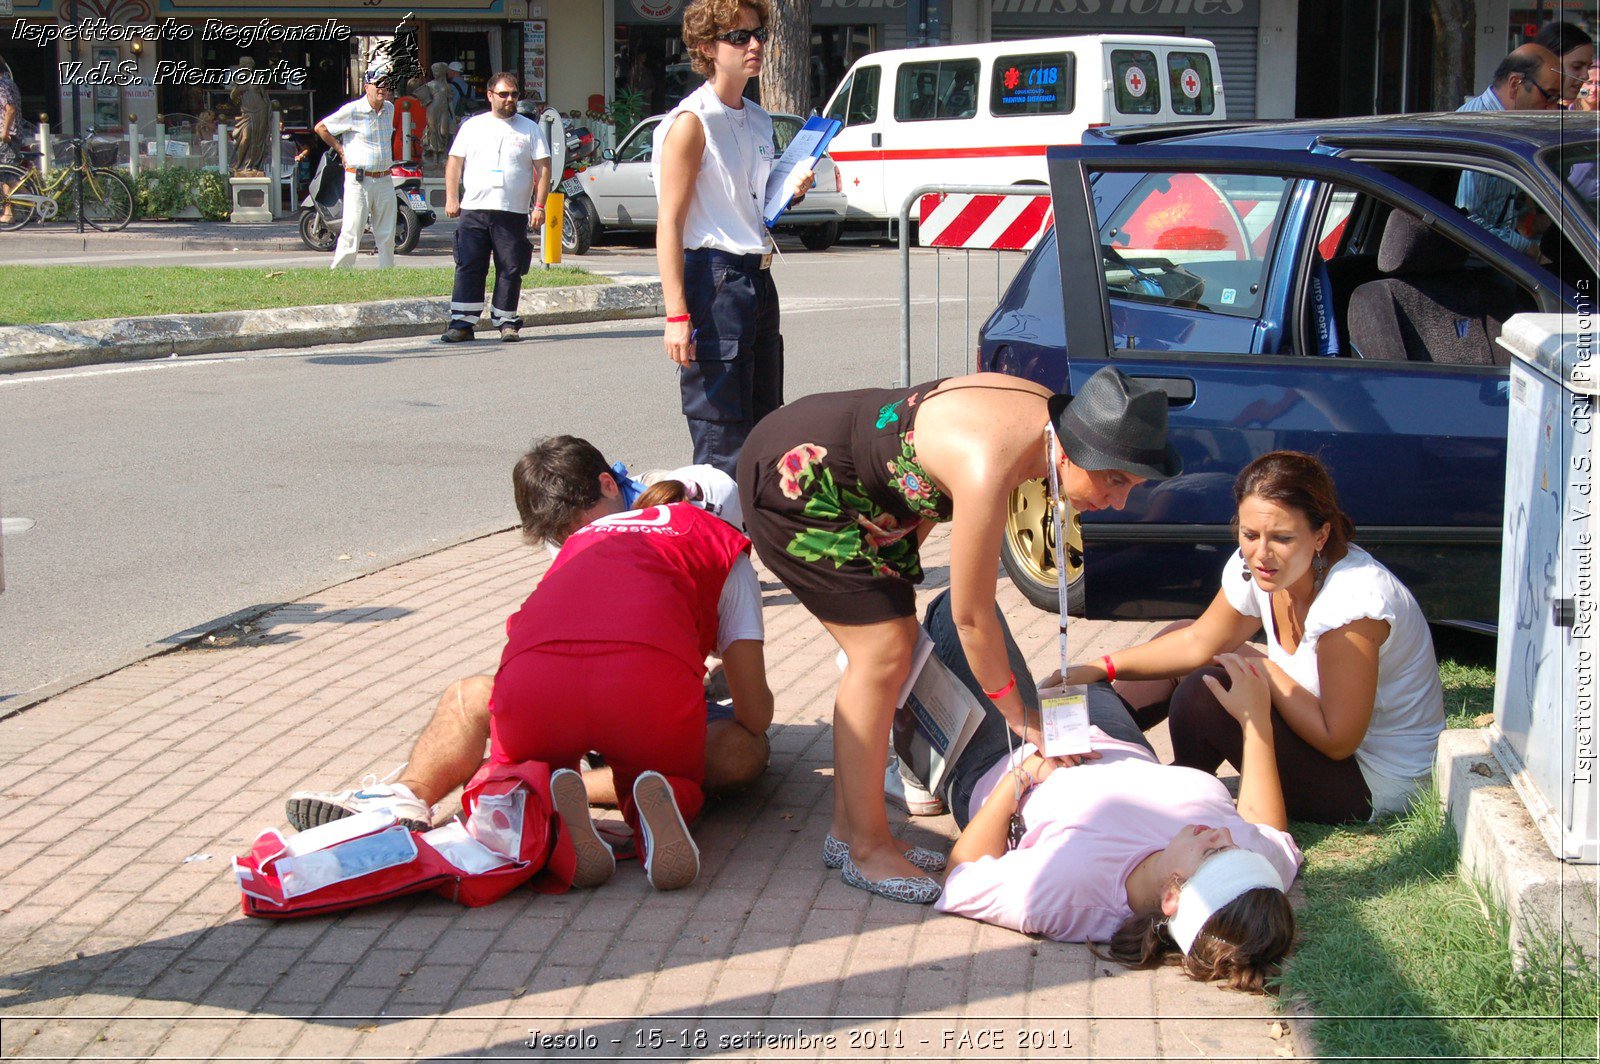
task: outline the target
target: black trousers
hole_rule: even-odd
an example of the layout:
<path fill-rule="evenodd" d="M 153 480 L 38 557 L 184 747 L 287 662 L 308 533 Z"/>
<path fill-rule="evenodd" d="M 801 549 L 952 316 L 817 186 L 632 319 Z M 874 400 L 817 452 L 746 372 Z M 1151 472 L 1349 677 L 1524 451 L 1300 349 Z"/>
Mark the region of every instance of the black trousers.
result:
<path fill-rule="evenodd" d="M 455 274 L 450 308 L 452 328 L 473 328 L 483 313 L 486 278 L 492 254 L 496 277 L 490 312 L 493 327 L 521 326 L 518 308 L 522 279 L 531 266 L 533 247 L 528 235 L 529 215 L 497 210 L 462 210 L 454 238 Z"/>
<path fill-rule="evenodd" d="M 693 443 L 694 463 L 710 465 L 736 478 L 738 454 L 757 421 L 783 404 L 784 363 L 777 293 L 768 269 L 760 269 L 760 255 L 738 255 L 711 249 L 685 251 L 685 293 L 692 324 L 694 361 L 680 370 L 681 402 Z"/>

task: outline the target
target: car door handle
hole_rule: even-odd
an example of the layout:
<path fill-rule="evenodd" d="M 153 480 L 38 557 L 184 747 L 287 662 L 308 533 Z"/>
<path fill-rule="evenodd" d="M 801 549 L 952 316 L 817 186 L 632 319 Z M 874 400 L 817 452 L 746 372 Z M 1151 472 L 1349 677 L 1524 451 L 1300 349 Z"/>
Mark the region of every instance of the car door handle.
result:
<path fill-rule="evenodd" d="M 882 146 L 882 134 L 878 132 L 871 133 L 871 147 L 878 148 Z"/>
<path fill-rule="evenodd" d="M 1168 397 L 1169 405 L 1187 405 L 1194 401 L 1196 393 L 1194 380 L 1189 378 L 1145 376 L 1133 375 L 1137 379 L 1144 381 L 1164 391 Z"/>

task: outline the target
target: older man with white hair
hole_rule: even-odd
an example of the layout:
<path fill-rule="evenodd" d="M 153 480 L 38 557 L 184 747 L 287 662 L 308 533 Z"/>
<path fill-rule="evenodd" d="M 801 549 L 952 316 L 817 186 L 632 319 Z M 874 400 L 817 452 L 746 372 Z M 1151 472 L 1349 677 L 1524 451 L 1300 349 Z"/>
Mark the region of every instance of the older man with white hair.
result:
<path fill-rule="evenodd" d="M 342 225 L 331 268 L 354 267 L 363 231 L 370 220 L 380 269 L 394 266 L 396 199 L 391 175 L 394 120 L 393 90 L 389 83 L 390 71 L 388 65 L 375 62 L 366 71 L 363 97 L 347 103 L 315 125 L 315 133 L 337 153 L 345 171 Z"/>

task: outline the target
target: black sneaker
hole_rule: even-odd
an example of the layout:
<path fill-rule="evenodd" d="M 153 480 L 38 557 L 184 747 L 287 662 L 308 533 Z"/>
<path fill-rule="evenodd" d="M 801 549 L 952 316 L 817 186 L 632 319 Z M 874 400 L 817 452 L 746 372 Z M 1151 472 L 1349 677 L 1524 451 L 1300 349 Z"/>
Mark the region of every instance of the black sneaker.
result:
<path fill-rule="evenodd" d="M 471 341 L 475 340 L 475 334 L 473 329 L 469 327 L 464 328 L 452 326 L 441 335 L 441 342 L 452 343 Z"/>

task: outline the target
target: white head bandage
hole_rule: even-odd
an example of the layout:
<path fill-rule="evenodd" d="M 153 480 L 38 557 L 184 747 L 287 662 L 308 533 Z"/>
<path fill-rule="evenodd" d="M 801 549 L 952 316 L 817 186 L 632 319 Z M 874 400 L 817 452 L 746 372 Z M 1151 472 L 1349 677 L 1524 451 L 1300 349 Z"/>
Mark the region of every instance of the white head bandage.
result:
<path fill-rule="evenodd" d="M 1249 890 L 1262 887 L 1269 887 L 1282 891 L 1284 887 L 1279 873 L 1266 858 L 1250 850 L 1236 848 L 1215 855 L 1204 861 L 1181 889 L 1176 913 L 1169 922 L 1169 930 L 1174 940 L 1187 956 L 1202 927 L 1216 911 Z"/>

